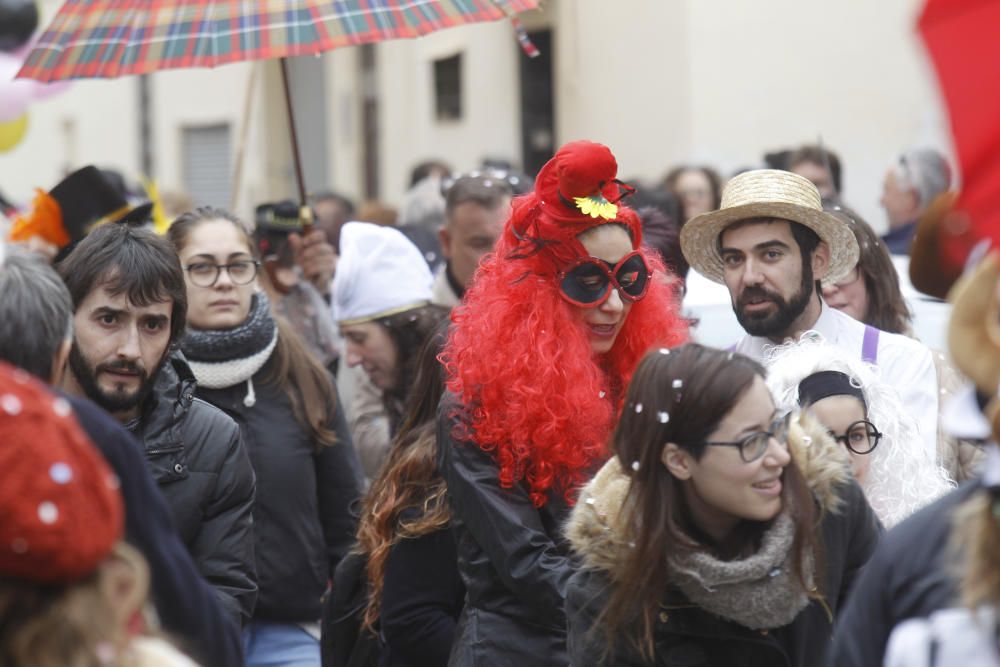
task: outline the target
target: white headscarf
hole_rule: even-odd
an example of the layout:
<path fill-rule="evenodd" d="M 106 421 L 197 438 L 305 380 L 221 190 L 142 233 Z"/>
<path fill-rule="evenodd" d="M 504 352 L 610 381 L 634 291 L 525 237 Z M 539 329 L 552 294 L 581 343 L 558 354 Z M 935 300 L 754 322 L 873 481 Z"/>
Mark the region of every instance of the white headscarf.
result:
<path fill-rule="evenodd" d="M 817 372 L 830 370 L 843 372 L 852 378 L 864 394 L 868 408 L 868 418 L 884 435 L 870 455 L 870 466 L 863 489 L 870 504 L 885 526 L 890 527 L 956 486 L 945 470 L 928 456 L 918 432 L 915 419 L 906 412 L 895 389 L 880 380 L 877 367 L 847 356 L 839 349 L 828 344 L 816 332 L 809 332 L 797 342 L 791 342 L 774 348 L 765 362 L 768 374 L 767 384 L 779 409 L 798 409 L 798 387 L 801 381 Z"/>
<path fill-rule="evenodd" d="M 432 298 L 433 276 L 421 252 L 397 229 L 359 222 L 349 222 L 343 226 L 340 237 L 341 253 L 333 283 L 333 313 L 335 321 L 342 325 L 370 321 L 428 304 Z"/>

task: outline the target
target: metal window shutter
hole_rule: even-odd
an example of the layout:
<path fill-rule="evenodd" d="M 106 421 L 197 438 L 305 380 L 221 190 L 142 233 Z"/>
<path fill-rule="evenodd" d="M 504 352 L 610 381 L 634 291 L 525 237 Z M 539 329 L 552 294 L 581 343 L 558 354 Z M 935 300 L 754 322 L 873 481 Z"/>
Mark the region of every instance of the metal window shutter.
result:
<path fill-rule="evenodd" d="M 208 205 L 217 207 L 228 208 L 230 204 L 231 178 L 230 135 L 230 124 L 183 128 L 183 177 L 185 190 L 193 200 L 196 206 Z"/>

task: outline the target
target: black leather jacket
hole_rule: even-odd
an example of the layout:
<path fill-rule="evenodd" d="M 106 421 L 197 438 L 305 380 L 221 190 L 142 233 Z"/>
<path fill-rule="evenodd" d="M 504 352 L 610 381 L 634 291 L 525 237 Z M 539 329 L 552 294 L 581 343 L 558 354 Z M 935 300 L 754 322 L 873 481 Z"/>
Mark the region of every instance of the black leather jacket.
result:
<path fill-rule="evenodd" d="M 501 488 L 496 460 L 475 443 L 456 440 L 453 433 L 461 408 L 453 394 L 446 393 L 438 410 L 439 467 L 447 483 L 460 572 L 467 591 L 466 603 L 457 625 L 449 665 L 479 665 L 524 667 L 568 665 L 564 606 L 567 584 L 572 571 L 568 544 L 561 534 L 561 526 L 570 509 L 559 491 L 553 494 L 542 508 L 534 508 L 525 485 Z"/>
<path fill-rule="evenodd" d="M 214 587 L 224 605 L 237 623 L 246 622 L 252 614 L 257 596 L 251 513 L 254 500 L 255 476 L 235 422 L 221 411 L 194 396 L 196 385 L 194 377 L 182 355 L 175 352 L 158 372 L 152 392 L 145 402 L 140 418 L 128 426 L 143 444 L 149 469 L 169 505 L 178 532 L 203 577 Z"/>

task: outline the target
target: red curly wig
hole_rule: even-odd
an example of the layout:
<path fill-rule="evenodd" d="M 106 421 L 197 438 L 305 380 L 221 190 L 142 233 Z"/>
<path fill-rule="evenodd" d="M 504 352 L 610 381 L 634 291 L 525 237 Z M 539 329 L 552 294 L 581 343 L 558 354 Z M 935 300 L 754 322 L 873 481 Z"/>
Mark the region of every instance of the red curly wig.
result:
<path fill-rule="evenodd" d="M 582 214 L 571 202 L 587 196 L 606 205 L 614 202 L 616 163 L 606 146 L 579 141 L 564 147 L 540 172 L 534 192 L 517 199 L 497 246 L 482 262 L 461 306 L 452 313 L 453 325 L 442 359 L 448 374 L 448 388 L 459 397 L 471 416 L 456 435 L 472 441 L 496 457 L 501 485 L 508 488 L 524 480 L 536 508 L 544 505 L 553 492 L 562 492 L 571 503 L 576 490 L 608 455 L 608 442 L 629 378 L 646 351 L 655 346 L 674 347 L 687 339 L 687 323 L 681 316 L 666 270 L 655 254 L 641 246 L 641 223 L 633 210 L 618 205 L 610 218 Z M 645 297 L 633 305 L 610 352 L 594 356 L 587 333 L 574 309 L 560 295 L 556 272 L 586 252 L 577 235 L 603 223 L 623 225 L 655 274 Z M 602 169 L 594 170 L 594 162 L 602 162 Z"/>

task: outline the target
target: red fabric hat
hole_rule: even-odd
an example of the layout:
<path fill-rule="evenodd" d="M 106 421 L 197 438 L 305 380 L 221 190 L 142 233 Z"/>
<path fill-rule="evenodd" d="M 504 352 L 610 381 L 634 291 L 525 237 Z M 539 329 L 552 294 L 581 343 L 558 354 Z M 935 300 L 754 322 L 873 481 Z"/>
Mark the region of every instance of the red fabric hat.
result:
<path fill-rule="evenodd" d="M 536 273 L 554 272 L 588 253 L 577 239 L 579 234 L 599 225 L 614 223 L 625 225 L 631 234 L 634 248 L 638 248 L 642 242 L 641 222 L 635 211 L 619 203 L 621 199 L 635 190 L 616 179 L 618 163 L 609 148 L 601 144 L 588 141 L 575 141 L 564 145 L 540 170 L 533 192 L 515 200 L 511 216 L 505 229 L 505 244 L 515 259 L 540 258 Z"/>
<path fill-rule="evenodd" d="M 123 535 L 123 505 L 118 490 L 118 480 L 76 422 L 69 402 L 51 394 L 25 372 L 0 362 L 0 469 L 4 474 L 0 486 L 0 575 L 43 583 L 69 583 L 80 579 L 93 572 Z"/>

